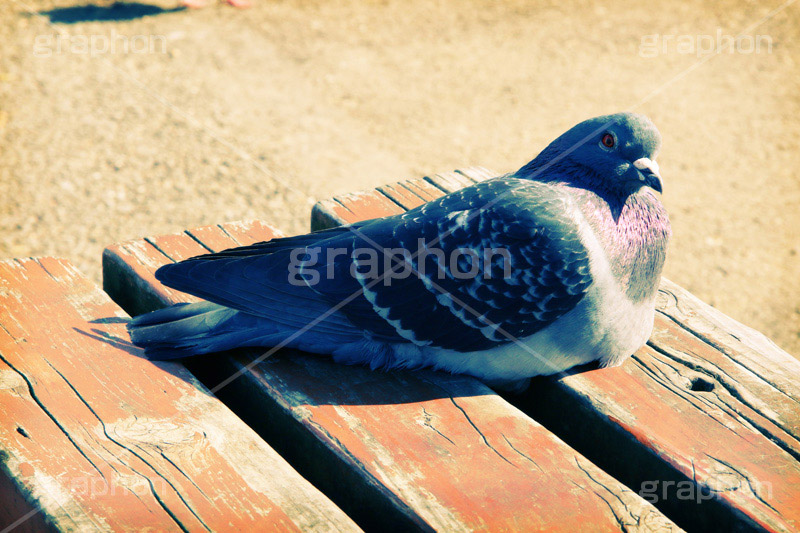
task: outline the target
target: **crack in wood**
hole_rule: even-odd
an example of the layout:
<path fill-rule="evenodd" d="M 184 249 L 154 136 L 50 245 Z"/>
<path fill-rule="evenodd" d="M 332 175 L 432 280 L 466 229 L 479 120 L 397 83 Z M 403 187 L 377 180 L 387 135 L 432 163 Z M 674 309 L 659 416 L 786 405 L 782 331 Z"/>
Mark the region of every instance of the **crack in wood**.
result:
<path fill-rule="evenodd" d="M 96 438 L 94 434 L 89 432 L 84 426 L 83 428 L 84 432 L 100 447 L 111 456 L 120 462 L 124 466 L 143 479 L 145 479 L 145 476 L 133 468 L 120 455 L 116 455 L 108 449 L 103 442 Z M 153 511 L 147 503 L 140 497 L 138 493 L 125 484 L 122 484 L 123 488 L 132 494 L 140 501 L 150 514 L 153 514 Z M 105 459 L 105 463 L 119 476 L 125 475 L 111 462 Z"/>
<path fill-rule="evenodd" d="M 654 349 L 655 354 L 652 358 L 659 363 L 670 368 L 680 377 L 685 379 L 690 383 L 688 388 L 675 384 L 676 388 L 685 398 L 694 400 L 712 409 L 720 409 L 720 404 L 712 402 L 707 394 L 693 394 L 697 392 L 713 392 L 715 397 L 727 407 L 729 408 L 727 412 L 734 418 L 741 423 L 746 424 L 746 421 L 719 395 L 714 386 L 715 381 L 710 381 L 712 390 L 698 390 L 693 386 L 694 380 L 701 378 L 686 375 L 683 368 L 672 364 L 670 358 L 663 359 L 663 354 L 659 351 Z M 658 367 L 658 372 L 668 381 L 674 383 L 672 379 Z M 646 365 L 643 359 L 637 358 L 641 365 Z M 692 402 L 695 407 L 702 410 L 702 407 Z M 653 365 L 654 368 L 658 365 Z"/>
<path fill-rule="evenodd" d="M 190 230 L 186 230 L 182 233 L 189 237 L 210 253 L 214 253 L 215 251 L 200 240 L 199 238 L 192 234 Z"/>
<path fill-rule="evenodd" d="M 432 185 L 446 194 L 449 194 L 454 191 L 449 190 L 442 186 L 436 183 L 433 179 L 428 176 L 426 176 L 422 179 Z"/>
<path fill-rule="evenodd" d="M 501 435 L 510 448 L 527 460 L 533 464 L 543 473 L 545 473 L 544 469 L 542 469 L 540 465 L 530 457 L 515 447 L 505 435 L 505 434 L 501 433 Z"/>
<path fill-rule="evenodd" d="M 472 176 L 466 173 L 464 170 L 460 169 L 456 169 L 452 172 L 459 175 L 460 175 L 466 178 L 472 182 L 474 184 L 478 183 L 479 181 Z"/>
<path fill-rule="evenodd" d="M 634 520 L 633 524 L 625 522 L 618 514 L 611 502 L 596 490 L 592 488 L 592 492 L 607 504 L 611 512 L 622 530 L 627 530 L 629 525 L 639 525 L 640 519 L 642 517 L 634 515 L 625 502 L 613 491 L 604 484 L 595 479 L 580 463 L 577 456 L 573 457 L 575 463 L 584 473 L 590 480 L 616 497 L 630 518 Z"/>
<path fill-rule="evenodd" d="M 637 356 L 631 357 L 636 361 L 643 372 L 649 376 L 656 383 L 675 395 L 691 404 L 700 413 L 712 419 L 716 423 L 729 430 L 730 428 L 690 400 L 698 399 L 694 395 L 688 394 L 683 387 L 679 387 L 666 377 L 663 379 L 652 369 Z"/>
<path fill-rule="evenodd" d="M 334 202 L 347 211 L 355 216 L 356 214 L 348 207 L 346 203 L 341 200 L 337 197 L 336 197 L 332 199 Z M 342 219 L 336 215 L 334 214 L 336 213 L 331 213 L 334 217 L 340 220 Z"/>
<path fill-rule="evenodd" d="M 106 476 L 78 445 L 70 434 L 66 429 L 49 410 L 38 397 L 34 390 L 33 384 L 27 376 L 15 367 L 0 353 L 0 359 L 22 378 L 28 386 L 30 396 L 37 405 L 48 417 L 64 435 L 80 455 L 107 481 Z"/>
<path fill-rule="evenodd" d="M 19 342 L 25 339 L 17 339 L 1 322 L 0 324 L 0 329 L 2 329 L 15 343 Z"/>
<path fill-rule="evenodd" d="M 51 279 L 59 283 L 59 279 L 46 268 L 42 263 L 40 259 L 41 258 L 31 258 Z"/>
<path fill-rule="evenodd" d="M 241 246 L 242 243 L 233 235 L 221 224 L 217 224 L 216 227 L 218 227 L 223 233 L 225 235 L 233 241 L 236 245 Z"/>
<path fill-rule="evenodd" d="M 754 369 L 742 364 L 728 348 L 703 334 L 695 330 L 663 310 L 658 310 L 659 313 L 684 330 L 705 344 L 723 355 L 738 367 L 768 385 L 774 390 L 787 398 L 793 402 L 800 404 L 800 400 L 792 396 L 780 388 L 777 384 L 770 381 L 765 377 L 761 375 Z M 728 375 L 717 366 L 703 357 L 703 361 L 712 365 L 726 375 Z M 654 347 L 652 342 L 647 343 Z"/>
<path fill-rule="evenodd" d="M 411 209 L 404 205 L 398 200 L 393 197 L 390 193 L 385 190 L 385 187 L 378 187 L 376 190 L 383 196 L 402 209 L 407 212 Z"/>
<path fill-rule="evenodd" d="M 709 369 L 675 355 L 669 350 L 654 343 L 648 343 L 649 346 L 659 353 L 693 370 L 706 375 L 716 380 L 733 398 L 783 431 L 788 437 L 800 442 L 800 438 L 792 433 L 792 428 L 785 427 L 781 420 L 776 420 L 769 416 L 744 398 L 737 388 L 721 376 L 730 377 L 716 365 L 704 359 L 703 361 L 716 368 L 719 373 L 715 373 Z M 789 454 L 795 459 L 800 461 L 800 451 L 794 449 L 753 417 L 734 407 L 731 407 L 737 415 L 748 422 L 759 433 Z M 738 384 L 737 380 L 730 379 Z"/>
<path fill-rule="evenodd" d="M 423 189 L 416 184 L 405 181 L 400 183 L 396 185 L 408 191 L 411 194 L 417 197 L 425 203 L 432 201 L 439 198 L 439 197 L 428 199 L 421 194 L 431 195 L 431 193 Z"/>
<path fill-rule="evenodd" d="M 455 442 L 454 442 L 448 437 L 431 424 L 432 417 L 427 411 L 423 404 L 422 408 L 423 414 L 423 424 L 430 429 L 438 434 L 452 444 L 452 445 L 457 446 Z"/>
<path fill-rule="evenodd" d="M 782 513 L 768 502 L 759 494 L 749 476 L 729 463 L 706 453 L 705 455 L 711 459 L 727 467 L 747 482 L 751 492 L 757 499 L 780 516 L 782 516 Z M 708 488 L 715 492 L 720 492 L 710 487 Z"/>
<path fill-rule="evenodd" d="M 152 464 L 130 447 L 123 444 L 110 436 L 108 432 L 106 424 L 81 394 L 66 378 L 61 372 L 45 359 L 45 361 L 64 381 L 77 397 L 98 421 L 101 425 L 104 434 L 110 441 L 131 453 L 151 469 L 155 474 L 166 482 L 173 490 L 178 498 L 182 501 L 185 506 L 196 518 L 205 529 L 210 532 L 212 531 L 199 515 L 187 501 L 175 485 Z M 159 496 L 154 492 L 154 487 L 149 477 L 143 476 L 148 480 L 154 495 L 160 505 L 163 503 Z M 178 524 L 184 530 L 183 526 L 176 518 L 171 510 L 165 508 L 165 510 Z M 105 475 L 100 472 L 104 479 Z"/>
<path fill-rule="evenodd" d="M 436 387 L 445 392 L 452 403 L 463 415 L 467 421 L 480 436 L 484 443 L 489 448 L 502 459 L 509 464 L 516 468 L 520 468 L 509 460 L 490 444 L 488 440 L 481 430 L 476 426 L 467 413 L 455 400 L 451 393 L 447 389 L 441 385 L 425 378 L 420 378 L 424 381 Z"/>
<path fill-rule="evenodd" d="M 454 406 L 463 414 L 467 421 L 475 430 L 480 436 L 486 446 L 488 447 L 496 454 L 507 463 L 517 468 L 519 467 L 509 460 L 504 456 L 489 442 L 487 438 L 477 425 L 473 422 L 465 410 L 456 402 L 454 397 L 451 394 L 449 397 Z"/>
<path fill-rule="evenodd" d="M 174 259 L 168 254 L 150 238 L 145 236 L 144 241 L 147 243 L 157 250 L 160 253 L 168 259 L 173 262 L 179 262 L 175 259 Z"/>
<path fill-rule="evenodd" d="M 175 523 L 184 533 L 190 533 L 190 531 L 181 521 L 159 496 L 151 479 L 146 476 L 142 476 L 147 482 L 150 488 L 151 493 L 159 505 Z"/>
<path fill-rule="evenodd" d="M 179 466 L 166 455 L 163 450 L 159 450 L 161 457 L 165 460 L 170 464 L 192 484 L 209 502 L 216 507 L 216 505 L 195 482 L 191 477 L 186 474 L 180 466 Z"/>

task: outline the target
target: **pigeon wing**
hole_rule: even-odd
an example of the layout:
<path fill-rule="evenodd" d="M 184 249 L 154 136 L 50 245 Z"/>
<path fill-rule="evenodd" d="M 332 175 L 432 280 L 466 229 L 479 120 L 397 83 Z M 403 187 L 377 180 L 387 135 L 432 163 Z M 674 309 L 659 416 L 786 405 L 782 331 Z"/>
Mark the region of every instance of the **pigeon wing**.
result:
<path fill-rule="evenodd" d="M 484 349 L 538 332 L 575 306 L 591 283 L 588 254 L 579 238 L 577 225 L 569 214 L 570 198 L 548 184 L 510 178 L 496 178 L 451 194 L 403 214 L 318 233 L 272 241 L 195 258 L 160 269 L 156 276 L 168 286 L 298 329 L 327 313 L 327 318 L 314 327 L 317 332 L 350 337 L 358 333 L 385 342 L 405 342 L 464 351 Z"/>
<path fill-rule="evenodd" d="M 464 351 L 485 349 L 536 333 L 573 308 L 584 297 L 591 281 L 588 252 L 580 240 L 577 224 L 571 216 L 572 202 L 564 193 L 547 184 L 509 178 L 498 178 L 458 192 L 399 216 L 390 229 L 369 225 L 356 229 L 355 254 L 349 268 L 363 290 L 363 295 L 342 309 L 350 320 L 365 331 L 384 332 L 387 322 L 402 339 L 419 344 Z M 313 288 L 331 301 L 345 297 L 338 289 L 341 284 L 320 282 Z M 380 250 L 380 261 L 358 261 L 371 249 Z M 335 277 L 348 278 L 343 267 Z"/>

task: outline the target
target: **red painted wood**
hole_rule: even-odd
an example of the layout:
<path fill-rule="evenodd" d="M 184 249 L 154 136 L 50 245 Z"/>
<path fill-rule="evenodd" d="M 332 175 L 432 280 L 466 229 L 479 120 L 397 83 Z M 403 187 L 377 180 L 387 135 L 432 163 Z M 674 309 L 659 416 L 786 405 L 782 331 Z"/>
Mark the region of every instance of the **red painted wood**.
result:
<path fill-rule="evenodd" d="M 691 391 L 691 382 L 675 371 L 675 361 L 648 346 L 636 353 L 635 359 L 618 368 L 593 371 L 563 379 L 561 384 L 565 389 L 562 393 L 588 395 L 598 404 L 598 411 L 608 418 L 608 424 L 629 434 L 641 446 L 660 456 L 688 480 L 697 480 L 704 489 L 713 489 L 718 499 L 759 527 L 777 531 L 790 531 L 796 528 L 800 514 L 800 463 L 786 451 L 772 441 L 768 432 L 779 433 L 768 423 L 759 431 L 749 423 L 762 417 L 747 406 L 732 406 L 738 401 L 726 391 L 700 393 Z M 671 346 L 695 344 L 689 339 L 673 337 L 669 339 Z M 656 332 L 656 344 L 672 334 L 667 327 Z M 664 490 L 640 483 L 638 487 L 655 496 Z M 699 492 L 686 486 L 687 493 L 702 498 Z"/>
<path fill-rule="evenodd" d="M 443 192 L 439 188 L 428 182 L 423 180 L 409 180 L 398 183 L 399 185 L 407 189 L 425 201 L 430 201 L 442 196 Z"/>
<path fill-rule="evenodd" d="M 365 192 L 351 193 L 337 196 L 333 199 L 343 207 L 336 212 L 349 222 L 351 222 L 386 216 L 389 214 L 396 214 L 404 212 L 404 209 L 397 205 L 384 195 L 376 191 L 369 191 Z"/>
<path fill-rule="evenodd" d="M 422 198 L 407 188 L 398 183 L 378 187 L 376 190 L 389 198 L 406 210 L 422 205 L 426 200 Z"/>
<path fill-rule="evenodd" d="M 440 197 L 447 193 L 440 188 L 427 181 L 421 180 L 408 180 L 379 187 L 375 190 L 385 195 L 405 209 L 408 210 Z"/>
<path fill-rule="evenodd" d="M 617 531 L 635 523 L 645 530 L 674 528 L 662 515 L 474 379 L 427 371 L 381 373 L 362 368 L 336 365 L 324 357 L 299 354 L 274 355 L 257 365 L 250 364 L 259 353 L 246 354 L 215 356 L 205 372 L 220 380 L 238 370 L 242 375 L 219 391 L 274 443 L 304 475 L 326 491 L 347 512 L 357 515 L 368 526 L 375 526 L 391 515 L 411 527 L 428 526 L 438 529 L 493 529 L 574 531 L 590 523 L 597 530 Z M 164 255 L 159 258 L 154 251 L 148 258 L 114 255 L 126 264 L 125 268 L 105 267 L 105 276 L 143 274 L 142 287 L 158 285 L 151 276 L 156 263 L 180 258 L 188 244 L 159 238 Z M 229 245 L 217 236 L 205 246 L 221 250 Z M 241 244 L 249 244 L 233 229 L 226 228 L 229 236 Z M 350 482 L 341 483 L 327 477 L 332 470 Z M 147 265 L 144 270 L 129 267 L 132 261 Z M 291 432 L 291 440 L 281 443 L 283 436 Z M 164 297 L 163 304 L 180 301 Z"/>
<path fill-rule="evenodd" d="M 499 176 L 499 174 L 494 171 L 478 166 L 475 166 L 462 169 L 456 169 L 454 172 L 462 175 L 475 182 L 481 181 Z"/>
<path fill-rule="evenodd" d="M 347 517 L 296 473 L 254 433 L 217 400 L 180 365 L 173 363 L 152 363 L 144 359 L 140 350 L 130 344 L 125 327 L 127 315 L 65 260 L 46 258 L 0 261 L 0 453 L 4 458 L 0 479 L 2 528 L 35 510 L 26 526 L 40 527 L 44 521 L 59 530 L 217 530 L 254 527 L 284 530 L 319 529 L 324 530 L 357 529 Z"/>
<path fill-rule="evenodd" d="M 476 183 L 477 181 L 470 176 L 468 176 L 462 172 L 452 172 L 436 174 L 424 178 L 425 181 L 434 185 L 448 193 Z"/>
<path fill-rule="evenodd" d="M 139 314 L 151 308 L 163 299 L 186 297 L 187 302 L 195 302 L 200 300 L 161 285 L 151 290 L 145 290 L 146 285 L 143 281 L 160 263 L 153 262 L 151 256 L 161 257 L 163 256 L 153 244 L 144 240 L 137 240 L 110 246 L 103 251 L 103 266 L 112 264 L 131 271 L 124 275 L 103 277 L 103 289 L 109 294 L 118 294 L 125 301 L 117 300 L 120 305 L 132 314 Z M 208 251 L 195 242 L 194 255 L 199 255 Z M 136 261 L 126 261 L 122 258 L 135 257 Z M 127 297 L 141 293 L 142 297 Z"/>
<path fill-rule="evenodd" d="M 406 210 L 380 191 L 370 191 L 338 196 L 332 199 L 319 202 L 312 208 L 311 227 L 312 231 L 320 230 L 326 228 L 393 214 L 401 213 Z"/>
<path fill-rule="evenodd" d="M 209 248 L 214 251 L 219 251 L 229 248 L 247 245 L 276 238 L 285 236 L 281 231 L 260 221 L 247 221 L 243 222 L 233 222 L 222 225 L 211 225 L 192 229 L 185 232 L 196 240 L 202 242 L 203 248 Z"/>
<path fill-rule="evenodd" d="M 316 203 L 312 211 L 311 227 L 313 231 L 393 214 L 397 214 L 464 187 L 492 177 L 495 173 L 482 167 L 471 167 L 466 169 L 435 175 L 417 180 L 409 180 L 383 186 L 373 191 L 364 191 L 347 195 L 343 195 Z"/>

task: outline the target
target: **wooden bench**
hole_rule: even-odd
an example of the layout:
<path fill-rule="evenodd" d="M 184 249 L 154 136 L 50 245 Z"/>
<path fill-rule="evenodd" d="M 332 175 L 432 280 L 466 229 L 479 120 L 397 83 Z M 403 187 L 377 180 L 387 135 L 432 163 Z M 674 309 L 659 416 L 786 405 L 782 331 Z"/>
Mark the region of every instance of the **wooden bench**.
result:
<path fill-rule="evenodd" d="M 588 528 L 605 531 L 636 530 L 677 530 L 676 526 L 642 498 L 563 443 L 560 439 L 474 379 L 429 371 L 375 372 L 359 367 L 335 365 L 327 358 L 284 350 L 255 365 L 263 351 L 245 350 L 186 360 L 187 366 L 296 468 L 367 530 L 543 530 L 576 531 Z M 260 223 L 211 226 L 109 247 L 104 254 L 104 285 L 109 294 L 132 314 L 190 299 L 163 287 L 152 277 L 157 266 L 199 254 L 268 239 L 280 233 Z M 230 383 L 226 377 L 239 373 Z"/>
<path fill-rule="evenodd" d="M 65 260 L 44 258 L 0 261 L 0 527 L 0 531 L 93 530 L 218 531 L 238 529 L 348 531 L 359 528 L 205 388 L 179 363 L 153 363 L 143 358 L 141 350 L 131 345 L 125 328 L 127 315 Z"/>
<path fill-rule="evenodd" d="M 619 369 L 582 369 L 560 378 L 539 378 L 524 395 L 501 397 L 474 379 L 428 371 L 386 373 L 336 365 L 326 358 L 282 350 L 262 361 L 264 350 L 242 350 L 187 360 L 185 365 L 147 362 L 125 333 L 126 314 L 64 260 L 48 259 L 0 261 L 0 528 L 228 530 L 236 528 L 349 530 L 364 529 L 659 530 L 746 530 L 797 531 L 800 527 L 800 364 L 760 335 L 710 308 L 667 280 L 662 283 L 656 329 L 650 343 Z M 152 272 L 166 262 L 280 236 L 278 231 L 260 221 L 213 226 L 111 246 L 104 253 L 104 289 L 129 313 L 136 314 L 191 298 L 157 284 Z M 494 175 L 485 169 L 466 169 L 321 201 L 311 213 L 314 230 L 398 212 Z"/>
<path fill-rule="evenodd" d="M 703 530 L 762 529 L 774 531 L 798 531 L 800 523 L 800 363 L 756 331 L 738 323 L 704 303 L 670 281 L 662 279 L 655 328 L 649 343 L 621 367 L 573 374 L 559 379 L 536 379 L 525 396 L 508 398 L 606 471 L 648 499 L 684 527 Z M 366 192 L 340 196 L 314 206 L 311 228 L 315 230 L 401 212 L 457 189 L 497 175 L 489 170 L 477 168 L 407 181 Z"/>

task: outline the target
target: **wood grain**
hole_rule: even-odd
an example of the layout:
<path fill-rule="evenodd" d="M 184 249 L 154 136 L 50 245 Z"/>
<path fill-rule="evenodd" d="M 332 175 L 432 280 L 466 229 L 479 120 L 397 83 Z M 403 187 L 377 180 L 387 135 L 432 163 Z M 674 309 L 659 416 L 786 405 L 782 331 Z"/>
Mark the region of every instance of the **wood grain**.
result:
<path fill-rule="evenodd" d="M 492 177 L 492 172 L 479 166 L 466 169 L 433 175 L 417 180 L 409 180 L 380 187 L 376 190 L 366 191 L 337 196 L 329 200 L 324 200 L 318 203 L 312 208 L 311 227 L 313 231 L 380 217 L 401 213 L 447 193 Z"/>
<path fill-rule="evenodd" d="M 17 523 L 21 530 L 112 530 L 116 531 L 161 530 L 206 531 L 245 528 L 334 531 L 358 529 L 348 517 L 303 478 L 178 363 L 149 363 L 129 341 L 125 327 L 127 315 L 102 292 L 65 260 L 44 258 L 0 261 L 0 479 L 0 529 Z"/>
<path fill-rule="evenodd" d="M 508 398 L 547 426 L 598 465 L 652 501 L 684 527 L 707 530 L 758 529 L 796 532 L 800 524 L 800 363 L 761 334 L 720 313 L 670 281 L 663 278 L 659 292 L 655 330 L 649 343 L 620 368 L 586 371 L 563 377 L 538 379 L 524 396 Z M 467 169 L 434 180 L 426 178 L 418 183 L 436 183 L 444 194 L 492 175 L 491 171 Z M 355 222 L 355 217 L 318 216 L 316 220 L 326 220 L 331 225 Z M 384 187 L 366 194 L 393 196 L 394 187 Z M 402 198 L 409 209 L 424 200 L 421 196 L 418 201 Z M 472 180 L 460 180 L 455 176 L 470 176 Z"/>
<path fill-rule="evenodd" d="M 186 360 L 186 364 L 212 387 L 236 372 L 239 377 L 217 391 L 219 396 L 256 429 L 306 477 L 319 487 L 366 529 L 511 530 L 544 530 L 575 531 L 587 527 L 600 531 L 677 529 L 659 512 L 476 380 L 429 371 L 385 373 L 338 365 L 323 357 L 283 351 L 255 364 L 261 352 L 245 351 L 229 355 L 222 354 Z M 152 274 L 156 265 L 211 249 L 220 250 L 235 244 L 250 244 L 236 228 L 223 225 L 220 231 L 193 231 L 158 239 L 158 248 L 149 247 L 147 257 L 128 251 L 141 249 L 131 243 L 109 247 L 105 254 L 104 271 L 108 287 L 135 287 L 150 294 L 111 295 L 125 301 L 172 303 L 183 300 L 160 289 Z M 142 276 L 137 280 L 109 281 L 112 277 Z M 269 239 L 276 232 L 264 231 L 259 240 Z"/>

